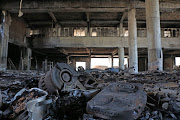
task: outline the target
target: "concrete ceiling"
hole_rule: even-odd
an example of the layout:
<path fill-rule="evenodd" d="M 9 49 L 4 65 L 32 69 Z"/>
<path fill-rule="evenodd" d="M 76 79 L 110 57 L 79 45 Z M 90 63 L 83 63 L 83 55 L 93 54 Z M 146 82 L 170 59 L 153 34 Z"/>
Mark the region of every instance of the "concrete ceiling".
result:
<path fill-rule="evenodd" d="M 53 22 L 55 22 L 53 19 L 55 18 L 59 24 L 63 27 L 80 27 L 78 26 L 86 27 L 87 25 L 87 20 L 89 17 L 90 25 L 91 27 L 102 26 L 111 27 L 111 26 L 115 27 L 119 26 L 120 22 L 121 19 L 124 13 L 124 12 L 128 11 L 130 3 L 129 1 L 125 0 L 88 0 L 84 1 L 80 0 L 71 0 L 66 1 L 62 0 L 33 0 L 29 1 L 23 1 L 22 8 L 22 12 L 25 14 L 21 17 L 29 24 L 29 27 L 34 28 L 47 27 L 51 27 Z M 180 27 L 180 1 L 178 0 L 160 0 L 161 14 L 161 27 Z M 138 26 L 139 27 L 146 27 L 146 23 L 145 4 L 144 0 L 129 0 L 134 4 L 137 9 L 137 13 L 136 15 Z M 7 1 L 2 1 L 1 8 L 5 10 L 7 10 L 13 14 L 14 14 L 18 15 L 19 7 L 19 0 L 5 0 Z M 127 23 L 128 19 L 126 14 L 126 16 L 124 16 L 124 26 L 127 27 Z M 88 12 L 88 17 L 87 15 Z"/>
<path fill-rule="evenodd" d="M 28 0 L 23 0 L 22 8 L 22 12 L 24 13 L 22 17 L 27 23 L 30 28 L 37 28 L 52 27 L 52 24 L 59 23 L 63 27 L 87 27 L 89 22 L 91 27 L 118 27 L 122 20 L 124 24 L 124 28 L 128 26 L 128 21 L 127 12 L 129 8 L 130 2 L 134 1 L 133 5 L 134 4 L 136 8 L 136 12 L 137 26 L 142 28 L 146 27 L 146 17 L 145 4 L 145 0 Z M 161 26 L 163 28 L 180 28 L 180 0 L 160 0 L 160 4 Z M 117 48 L 90 48 L 92 49 L 86 48 L 54 48 L 52 49 L 34 49 L 33 51 L 38 54 L 45 55 L 80 55 L 87 56 L 91 53 L 93 55 L 106 55 L 117 54 Z M 9 11 L 12 14 L 18 16 L 19 4 L 20 0 L 0 0 L 0 9 Z M 147 49 L 139 49 L 138 52 L 139 55 L 147 55 Z M 175 51 L 164 50 L 164 54 L 171 54 Z M 128 50 L 126 47 L 125 52 L 126 56 L 128 54 Z"/>

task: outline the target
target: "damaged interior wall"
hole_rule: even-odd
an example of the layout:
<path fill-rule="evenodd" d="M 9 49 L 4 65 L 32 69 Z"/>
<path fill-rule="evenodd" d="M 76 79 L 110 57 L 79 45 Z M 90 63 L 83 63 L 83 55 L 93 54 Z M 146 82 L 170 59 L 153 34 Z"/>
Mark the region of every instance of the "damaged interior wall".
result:
<path fill-rule="evenodd" d="M 27 46 L 26 33 L 27 28 L 28 26 L 26 22 L 21 18 L 17 17 L 17 16 L 12 14 L 11 16 L 11 20 L 10 31 L 9 30 L 10 35 L 9 42 L 15 44 L 19 46 Z"/>

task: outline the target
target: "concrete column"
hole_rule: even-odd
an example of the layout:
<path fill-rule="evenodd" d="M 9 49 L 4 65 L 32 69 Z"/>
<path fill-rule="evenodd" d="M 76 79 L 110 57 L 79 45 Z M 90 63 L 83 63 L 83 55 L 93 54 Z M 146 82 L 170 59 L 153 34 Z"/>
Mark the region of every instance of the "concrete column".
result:
<path fill-rule="evenodd" d="M 123 22 L 121 22 L 120 25 L 120 37 L 124 36 L 123 29 Z"/>
<path fill-rule="evenodd" d="M 22 59 L 22 70 L 30 70 L 31 66 L 31 62 L 32 52 L 31 48 L 25 48 L 24 51 L 24 59 Z"/>
<path fill-rule="evenodd" d="M 87 27 L 87 36 L 90 36 L 90 22 L 86 23 L 88 24 Z"/>
<path fill-rule="evenodd" d="M 162 63 L 162 53 L 161 42 L 161 38 L 160 21 L 160 17 L 159 4 L 159 0 L 146 0 L 146 17 L 147 31 L 148 47 L 148 70 L 156 70 L 161 71 L 163 70 Z"/>
<path fill-rule="evenodd" d="M 70 64 L 70 56 L 68 54 L 67 59 L 67 64 Z"/>
<path fill-rule="evenodd" d="M 113 64 L 114 59 L 113 61 L 113 55 L 111 55 L 111 68 L 114 68 L 114 62 Z"/>
<path fill-rule="evenodd" d="M 90 60 L 88 60 L 89 64 L 88 62 L 88 68 L 86 69 L 91 69 L 91 49 L 90 52 L 88 59 Z"/>
<path fill-rule="evenodd" d="M 21 62 L 21 70 L 24 70 L 24 59 L 22 57 Z"/>
<path fill-rule="evenodd" d="M 135 18 L 136 13 L 136 9 L 132 8 L 134 9 L 130 9 L 128 13 L 128 24 L 129 38 L 128 42 L 129 46 L 129 68 L 134 68 L 129 70 L 131 71 L 128 72 L 135 74 L 138 73 L 138 61 L 137 46 L 137 29 L 136 16 Z"/>
<path fill-rule="evenodd" d="M 119 47 L 118 50 L 119 62 L 119 66 L 120 70 L 124 70 L 125 69 L 124 64 L 124 48 L 123 47 Z"/>
<path fill-rule="evenodd" d="M 89 64 L 88 65 L 87 69 L 91 69 L 91 56 L 92 52 L 91 51 L 91 47 L 90 50 L 88 59 L 88 63 L 85 64 Z"/>
<path fill-rule="evenodd" d="M 27 48 L 27 70 L 30 70 L 31 66 L 31 61 L 32 53 L 32 49 L 31 48 Z"/>
<path fill-rule="evenodd" d="M 10 16 L 6 11 L 2 11 L 1 17 L 3 18 L 1 20 L 3 21 L 0 21 L 1 26 L 0 29 L 0 71 L 3 71 L 7 69 L 7 61 L 8 49 L 9 33 L 9 26 L 11 22 L 11 20 Z"/>
<path fill-rule="evenodd" d="M 48 70 L 48 61 L 49 60 L 45 59 L 44 64 L 44 69 L 46 73 Z"/>
<path fill-rule="evenodd" d="M 38 62 L 36 56 L 35 57 L 35 63 L 36 65 L 35 66 L 36 70 L 40 70 L 38 68 Z"/>
<path fill-rule="evenodd" d="M 87 69 L 91 69 L 91 56 L 89 56 L 89 60 L 88 63 L 89 61 L 88 65 L 89 64 Z"/>
<path fill-rule="evenodd" d="M 148 59 L 149 58 L 145 57 L 145 71 L 149 70 L 148 69 Z"/>
<path fill-rule="evenodd" d="M 21 51 L 21 70 L 26 70 L 27 68 L 27 54 L 26 50 L 27 52 L 26 48 L 22 48 Z"/>

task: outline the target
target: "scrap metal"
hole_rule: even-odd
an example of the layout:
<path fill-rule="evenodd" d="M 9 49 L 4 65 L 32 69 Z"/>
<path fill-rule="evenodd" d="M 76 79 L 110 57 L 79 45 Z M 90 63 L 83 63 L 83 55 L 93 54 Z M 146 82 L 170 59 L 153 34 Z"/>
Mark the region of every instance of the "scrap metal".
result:
<path fill-rule="evenodd" d="M 27 72 L 7 71 L 3 73 L 0 73 L 0 87 L 1 91 L 0 98 L 0 119 L 9 119 L 11 115 L 15 115 L 10 119 L 20 120 L 24 120 L 31 119 L 31 116 L 34 116 L 34 112 L 37 107 L 43 107 L 43 113 L 37 111 L 37 116 L 41 116 L 45 120 L 57 120 L 62 119 L 66 120 L 70 119 L 77 120 L 81 119 L 84 120 L 102 120 L 109 117 L 116 116 L 116 112 L 114 112 L 114 109 L 121 110 L 122 113 L 125 112 L 122 116 L 126 117 L 127 114 L 131 114 L 133 110 L 135 111 L 133 117 L 129 115 L 128 117 L 135 118 L 138 120 L 176 120 L 180 119 L 180 71 L 166 72 L 159 72 L 153 71 L 141 72 L 137 74 L 129 74 L 128 70 L 122 71 L 117 72 L 110 69 L 108 70 L 85 70 L 81 68 L 77 71 L 72 67 L 64 63 L 58 63 L 51 71 L 44 76 L 44 73 L 38 73 L 34 71 Z M 34 101 L 32 104 L 28 104 L 29 98 L 35 95 L 31 94 L 27 94 L 27 98 L 22 96 L 15 100 L 14 97 L 22 88 L 28 90 L 32 88 L 37 88 L 38 86 L 44 91 L 50 94 L 46 95 L 46 99 L 41 102 Z M 147 95 L 147 102 L 142 99 L 143 105 L 139 113 L 137 108 L 140 103 L 136 105 L 136 101 L 132 100 L 139 96 L 132 95 L 139 91 L 139 87 L 133 87 L 137 84 L 142 84 L 140 88 L 142 92 L 142 85 L 144 91 Z M 101 113 L 97 114 L 94 110 L 90 111 L 88 105 L 94 108 L 100 108 Z M 109 87 L 112 85 L 124 84 L 123 83 L 130 87 L 123 88 L 123 86 L 117 87 Z M 131 106 L 126 108 L 132 111 L 128 113 L 122 110 L 128 103 Z M 112 103 L 112 106 L 118 104 L 114 107 L 109 107 L 108 112 L 105 108 Z M 123 99 L 127 99 L 126 98 L 130 98 L 122 104 Z M 89 102 L 94 101 L 94 107 Z M 145 99 L 142 94 L 138 97 Z M 109 91 L 101 94 L 105 90 Z M 44 84 L 40 83 L 44 80 Z M 126 97 L 122 96 L 126 94 Z M 114 98 L 111 96 L 117 96 Z M 102 103 L 107 103 L 103 105 Z M 39 97 L 33 100 L 40 98 Z M 101 103 L 99 104 L 95 104 L 96 103 Z M 113 89 L 106 89 L 111 88 Z M 11 104 L 16 103 L 18 104 Z"/>
<path fill-rule="evenodd" d="M 43 89 L 44 90 L 50 92 L 48 93 L 53 93 L 57 91 L 58 90 L 65 90 L 72 89 L 76 87 L 76 83 L 78 75 L 77 76 L 77 71 L 76 71 L 70 66 L 64 63 L 57 63 L 53 69 L 47 72 L 47 74 L 40 79 L 39 84 L 39 88 Z"/>

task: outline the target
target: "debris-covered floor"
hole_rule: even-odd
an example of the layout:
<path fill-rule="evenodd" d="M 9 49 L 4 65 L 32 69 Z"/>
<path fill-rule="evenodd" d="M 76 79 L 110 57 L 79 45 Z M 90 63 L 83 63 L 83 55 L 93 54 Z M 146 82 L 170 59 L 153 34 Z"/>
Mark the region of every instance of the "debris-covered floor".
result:
<path fill-rule="evenodd" d="M 140 120 L 180 120 L 180 71 L 168 72 L 144 72 L 134 75 L 129 74 L 128 71 L 115 72 L 110 70 L 86 70 L 85 72 L 81 66 L 77 72 L 69 65 L 62 63 L 58 63 L 53 69 L 45 74 L 33 72 L 22 72 L 8 71 L 4 73 L 0 73 L 0 88 L 1 92 L 0 97 L 0 120 L 50 120 L 101 120 L 105 119 L 116 120 L 131 120 L 135 119 Z"/>

